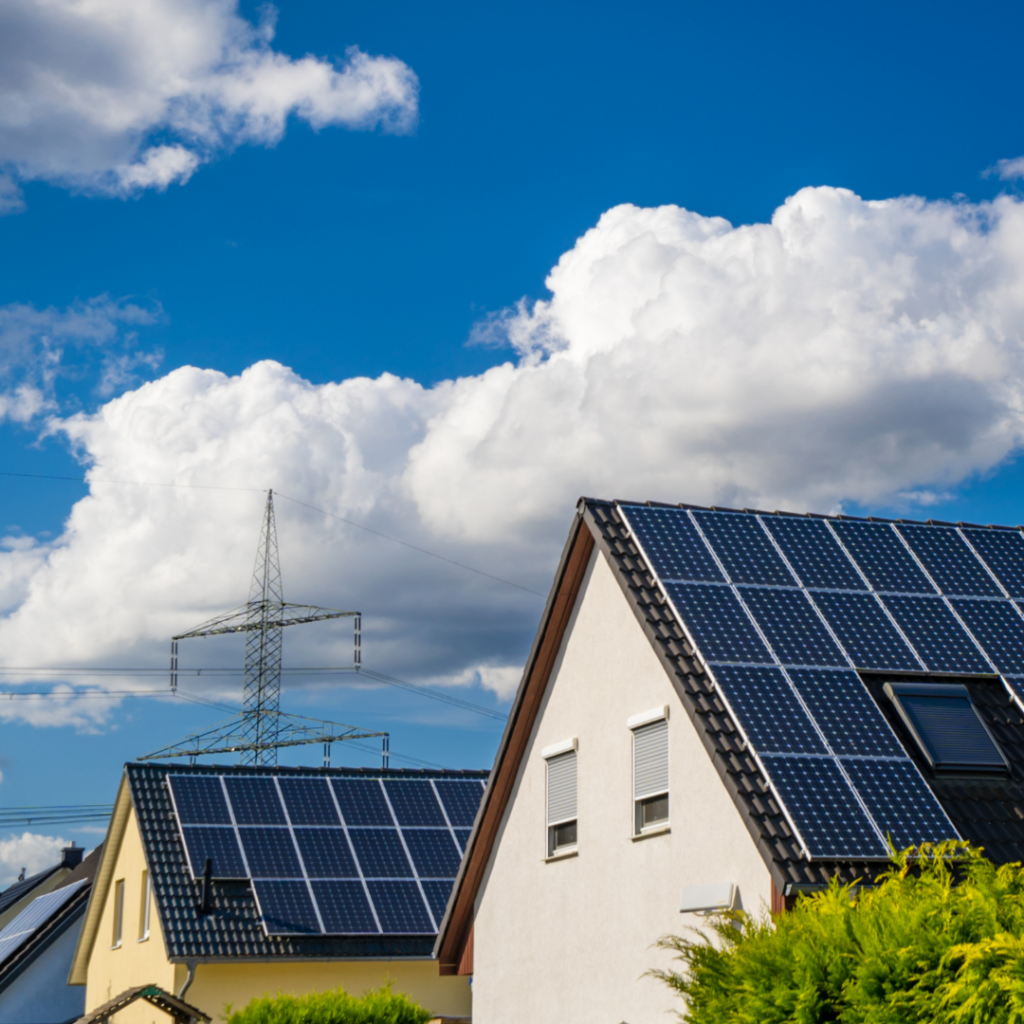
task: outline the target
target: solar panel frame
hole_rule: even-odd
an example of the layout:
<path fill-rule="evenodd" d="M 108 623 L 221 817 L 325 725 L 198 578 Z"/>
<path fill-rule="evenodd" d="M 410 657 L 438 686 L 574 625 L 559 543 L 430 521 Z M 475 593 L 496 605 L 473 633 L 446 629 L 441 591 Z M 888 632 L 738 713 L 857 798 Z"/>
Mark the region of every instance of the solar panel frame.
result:
<path fill-rule="evenodd" d="M 742 586 L 737 588 L 743 602 L 758 625 L 771 650 L 782 665 L 811 665 L 847 667 L 850 663 L 804 590 Z"/>
<path fill-rule="evenodd" d="M 457 828 L 453 830 L 456 840 L 462 851 L 464 857 L 472 831 L 473 830 Z M 1022 692 L 1024 692 L 1024 686 L 1022 686 Z"/>
<path fill-rule="evenodd" d="M 855 667 L 868 670 L 907 671 L 923 671 L 925 666 L 876 594 L 865 592 L 815 591 L 809 591 L 811 600 L 838 639 Z"/>
<path fill-rule="evenodd" d="M 632 536 L 644 552 L 649 563 L 660 578 L 694 582 L 727 582 L 687 512 L 681 509 L 620 505 Z M 670 536 L 664 539 L 654 528 L 658 526 Z"/>
<path fill-rule="evenodd" d="M 362 880 L 333 878 L 329 879 L 312 879 L 310 883 L 314 899 L 320 914 L 325 935 L 370 935 L 381 934 L 382 929 L 366 886 Z"/>
<path fill-rule="evenodd" d="M 273 777 L 242 775 L 244 776 L 222 776 L 235 823 L 239 825 L 283 825 L 288 823 L 280 793 Z"/>
<path fill-rule="evenodd" d="M 357 879 L 361 877 L 345 828 L 294 826 L 293 833 L 306 875 L 309 879 Z"/>
<path fill-rule="evenodd" d="M 1024 537 L 1019 529 L 982 528 L 962 527 L 959 532 L 998 581 L 1006 594 L 1012 598 L 1024 598 Z"/>
<path fill-rule="evenodd" d="M 828 524 L 874 590 L 893 593 L 934 595 L 937 591 L 912 553 L 889 523 L 842 520 L 830 520 Z"/>
<path fill-rule="evenodd" d="M 305 825 L 340 826 L 342 822 L 330 785 L 326 778 L 312 778 L 306 777 L 294 778 L 276 777 L 289 822 L 294 826 Z"/>
<path fill-rule="evenodd" d="M 771 665 L 775 663 L 775 659 L 731 586 L 691 583 L 666 583 L 664 591 L 705 662 L 736 662 Z"/>
<path fill-rule="evenodd" d="M 482 789 L 473 781 L 443 780 L 431 780 L 447 816 L 450 825 L 454 828 L 472 827 L 482 799 Z"/>
<path fill-rule="evenodd" d="M 350 828 L 348 832 L 356 855 L 356 860 L 364 878 L 414 878 L 415 873 L 398 828 Z"/>
<path fill-rule="evenodd" d="M 179 824 L 232 825 L 233 821 L 227 802 L 226 796 L 219 776 L 192 776 L 168 774 L 167 779 L 169 793 Z"/>
<path fill-rule="evenodd" d="M 996 582 L 954 526 L 896 524 L 895 529 L 907 544 L 940 592 L 948 596 L 998 597 L 1003 595 Z"/>
<path fill-rule="evenodd" d="M 441 879 L 427 879 L 420 882 L 433 917 L 439 926 L 445 914 L 453 885 L 453 880 Z"/>
<path fill-rule="evenodd" d="M 395 822 L 379 779 L 361 779 L 344 778 L 331 780 L 331 787 L 344 822 L 348 826 L 394 826 Z"/>
<path fill-rule="evenodd" d="M 730 582 L 737 584 L 756 584 L 770 586 L 798 586 L 797 582 L 756 517 L 748 514 L 707 511 L 691 511 L 691 516 Z"/>
<path fill-rule="evenodd" d="M 855 566 L 823 519 L 783 515 L 758 517 L 761 523 L 769 532 L 802 585 L 809 588 L 867 591 L 868 587 Z"/>
<path fill-rule="evenodd" d="M 401 879 L 374 879 L 367 882 L 371 898 L 377 910 L 383 933 L 397 935 L 405 934 L 416 935 L 436 934 L 437 929 L 424 894 L 417 880 Z M 416 900 L 418 894 L 419 900 L 418 906 Z"/>
<path fill-rule="evenodd" d="M 395 819 L 399 826 L 447 826 L 446 818 L 437 795 L 429 780 L 397 780 L 387 779 L 384 783 L 384 788 Z"/>
<path fill-rule="evenodd" d="M 250 876 L 267 879 L 280 878 L 304 878 L 303 868 L 291 829 L 286 826 L 239 826 L 238 833 Z"/>
<path fill-rule="evenodd" d="M 237 830 L 231 825 L 178 825 L 186 857 L 193 879 L 202 878 L 205 868 L 205 860 L 208 856 L 212 862 L 212 877 L 219 879 L 243 879 L 251 877 L 240 845 Z"/>
<path fill-rule="evenodd" d="M 451 830 L 447 828 L 419 828 L 417 829 L 403 829 L 403 838 L 412 863 L 419 879 L 455 879 L 462 857 Z"/>
<path fill-rule="evenodd" d="M 319 935 L 324 933 L 318 910 L 307 881 L 298 879 L 270 879 L 254 878 L 251 883 L 266 935 Z"/>
<path fill-rule="evenodd" d="M 1014 602 L 1005 600 L 974 600 L 966 598 L 951 598 L 949 603 L 999 672 L 1006 674 L 1024 674 L 1024 619 Z"/>
<path fill-rule="evenodd" d="M 968 674 L 986 674 L 994 672 L 994 667 L 987 662 L 985 657 L 944 598 L 937 596 L 884 594 L 880 596 L 887 609 L 912 644 L 929 671 Z"/>

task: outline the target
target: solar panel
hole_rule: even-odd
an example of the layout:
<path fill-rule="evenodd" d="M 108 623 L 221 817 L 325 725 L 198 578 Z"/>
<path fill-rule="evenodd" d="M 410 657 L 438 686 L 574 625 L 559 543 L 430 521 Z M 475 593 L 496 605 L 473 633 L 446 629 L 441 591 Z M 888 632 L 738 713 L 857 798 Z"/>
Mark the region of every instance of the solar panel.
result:
<path fill-rule="evenodd" d="M 662 580 L 673 580 L 708 582 L 725 582 L 724 578 L 685 510 L 637 506 L 621 506 L 631 531 L 645 553 L 653 569 Z"/>
<path fill-rule="evenodd" d="M 925 842 L 934 842 L 959 838 L 956 830 L 916 768 L 909 760 L 892 761 L 844 759 L 843 765 L 883 835 L 889 837 L 897 850 Z"/>
<path fill-rule="evenodd" d="M 358 878 L 359 874 L 352 856 L 344 830 L 340 828 L 304 828 L 298 827 L 294 829 L 296 841 L 309 878 Z"/>
<path fill-rule="evenodd" d="M 999 588 L 958 533 L 954 527 L 926 526 L 900 524 L 895 527 L 912 549 L 942 593 L 949 595 L 968 596 L 1002 596 Z"/>
<path fill-rule="evenodd" d="M 770 530 L 804 587 L 852 590 L 867 590 L 866 585 L 823 520 L 789 516 L 763 516 L 760 521 Z"/>
<path fill-rule="evenodd" d="M 444 915 L 452 886 L 452 880 L 426 880 L 421 883 L 433 916 L 439 927 Z"/>
<path fill-rule="evenodd" d="M 715 681 L 753 746 L 759 752 L 826 754 L 826 750 L 817 731 L 796 697 L 781 670 L 773 668 L 756 668 L 741 666 L 716 666 L 713 671 Z"/>
<path fill-rule="evenodd" d="M 856 667 L 866 669 L 919 671 L 923 667 L 879 602 L 877 596 L 866 593 L 847 593 L 814 591 L 812 599 L 840 641 Z"/>
<path fill-rule="evenodd" d="M 235 831 L 231 826 L 185 826 L 181 828 L 190 869 L 194 878 L 203 877 L 206 858 L 211 859 L 212 877 L 220 879 L 236 879 L 245 878 L 249 875 L 239 847 Z"/>
<path fill-rule="evenodd" d="M 389 780 L 384 783 L 387 794 L 399 825 L 426 826 L 442 826 L 446 824 L 444 815 L 429 781 L 411 780 Z"/>
<path fill-rule="evenodd" d="M 690 632 L 702 655 L 708 661 L 730 661 L 772 664 L 773 659 L 730 587 L 704 584 L 680 584 L 670 583 L 666 585 L 667 593 Z"/>
<path fill-rule="evenodd" d="M 771 647 L 780 661 L 788 665 L 813 665 L 848 666 L 847 661 L 803 591 L 765 588 L 741 587 L 739 593 L 766 636 Z"/>
<path fill-rule="evenodd" d="M 857 674 L 850 670 L 794 669 L 789 671 L 789 675 L 833 752 L 839 755 L 856 755 L 876 757 L 905 757 L 906 755 L 881 711 Z"/>
<path fill-rule="evenodd" d="M 178 819 L 181 824 L 231 824 L 231 819 L 219 776 L 195 776 L 169 775 L 167 779 Z"/>
<path fill-rule="evenodd" d="M 251 877 L 272 878 L 301 878 L 303 874 L 289 828 L 280 827 L 240 827 L 239 832 L 246 859 Z"/>
<path fill-rule="evenodd" d="M 454 829 L 456 839 L 464 853 L 466 851 L 471 833 L 471 829 Z"/>
<path fill-rule="evenodd" d="M 1000 672 L 1011 673 L 1024 673 L 1024 620 L 1011 602 L 982 600 L 952 599 L 950 603 Z"/>
<path fill-rule="evenodd" d="M 470 781 L 436 780 L 434 784 L 447 813 L 449 821 L 453 827 L 471 827 L 480 804 L 483 791 L 476 780 Z"/>
<path fill-rule="evenodd" d="M 734 583 L 794 586 L 796 582 L 754 516 L 740 514 L 697 511 L 693 515 L 703 533 Z"/>
<path fill-rule="evenodd" d="M 882 599 L 901 629 L 908 638 L 930 671 L 943 672 L 984 673 L 993 671 L 948 607 L 941 598 L 886 595 Z"/>
<path fill-rule="evenodd" d="M 36 931 L 53 917 L 86 884 L 86 880 L 80 880 L 36 898 L 0 931 L 0 963 L 6 960 L 18 949 L 27 942 Z"/>
<path fill-rule="evenodd" d="M 298 778 L 280 777 L 279 782 L 290 820 L 293 825 L 341 825 L 340 819 L 326 779 L 318 778 Z"/>
<path fill-rule="evenodd" d="M 253 888 L 267 934 L 288 934 L 305 935 L 321 933 L 320 925 L 306 881 L 294 881 L 253 879 Z"/>
<path fill-rule="evenodd" d="M 413 873 L 396 829 L 366 829 L 350 829 L 349 834 L 359 863 L 365 878 L 412 877 Z"/>
<path fill-rule="evenodd" d="M 350 826 L 379 825 L 393 826 L 394 821 L 378 780 L 350 779 L 332 779 L 332 785 L 346 824 Z"/>
<path fill-rule="evenodd" d="M 416 881 L 393 881 L 375 880 L 367 883 L 374 904 L 384 932 L 388 934 L 432 934 L 436 932 L 436 927 L 431 919 Z"/>
<path fill-rule="evenodd" d="M 884 859 L 887 851 L 834 759 L 790 756 L 764 756 L 762 760 L 769 777 L 797 828 L 811 858 Z"/>
<path fill-rule="evenodd" d="M 875 590 L 903 593 L 934 594 L 935 590 L 891 526 L 884 523 L 872 523 L 837 520 L 830 524 Z"/>
<path fill-rule="evenodd" d="M 1024 539 L 1019 530 L 971 528 L 963 528 L 963 534 L 989 567 L 1010 596 L 1024 598 Z"/>
<path fill-rule="evenodd" d="M 448 829 L 410 829 L 404 831 L 403 836 L 419 877 L 428 878 L 453 879 L 457 873 L 461 859 L 461 855 Z"/>
<path fill-rule="evenodd" d="M 373 911 L 362 882 L 339 880 L 315 880 L 311 884 L 326 934 L 378 934 L 379 930 Z"/>
<path fill-rule="evenodd" d="M 248 776 L 238 777 L 227 776 L 224 780 L 234 815 L 237 824 L 285 824 L 286 820 L 275 783 L 273 778 Z"/>

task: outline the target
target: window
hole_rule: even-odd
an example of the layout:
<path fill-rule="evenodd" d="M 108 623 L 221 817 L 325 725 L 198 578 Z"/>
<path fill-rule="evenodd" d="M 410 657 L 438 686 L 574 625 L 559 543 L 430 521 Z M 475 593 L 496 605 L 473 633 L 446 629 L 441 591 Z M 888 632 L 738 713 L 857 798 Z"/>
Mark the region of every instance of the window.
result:
<path fill-rule="evenodd" d="M 147 870 L 143 870 L 141 881 L 141 895 L 139 929 L 139 942 L 149 938 L 150 928 L 151 884 L 150 877 Z"/>
<path fill-rule="evenodd" d="M 112 948 L 121 947 L 123 928 L 124 890 L 124 879 L 116 881 L 114 890 L 113 913 Z"/>
<path fill-rule="evenodd" d="M 629 720 L 633 734 L 633 771 L 634 835 L 640 835 L 651 830 L 664 828 L 669 819 L 668 724 L 664 708 Z M 658 719 L 650 720 L 656 714 Z"/>
<path fill-rule="evenodd" d="M 886 683 L 883 689 L 896 708 L 900 717 L 932 768 L 938 771 L 1006 772 L 1008 766 L 998 746 L 972 704 L 968 690 L 961 684 Z"/>
<path fill-rule="evenodd" d="M 570 742 L 569 749 L 558 753 L 548 753 L 552 748 L 545 749 L 547 786 L 547 853 L 548 857 L 576 848 L 577 842 L 577 757 L 574 740 Z"/>

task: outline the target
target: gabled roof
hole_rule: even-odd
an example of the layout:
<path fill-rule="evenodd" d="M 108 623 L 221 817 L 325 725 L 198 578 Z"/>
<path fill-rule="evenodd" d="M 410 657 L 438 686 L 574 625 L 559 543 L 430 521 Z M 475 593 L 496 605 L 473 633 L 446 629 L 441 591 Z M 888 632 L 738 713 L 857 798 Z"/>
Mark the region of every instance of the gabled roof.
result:
<path fill-rule="evenodd" d="M 126 824 L 130 808 L 134 809 L 149 871 L 169 960 L 288 959 L 373 959 L 430 957 L 433 936 L 408 936 L 266 935 L 249 881 L 212 880 L 209 913 L 199 911 L 200 881 L 194 880 L 182 842 L 167 781 L 167 775 L 195 775 L 413 779 L 487 779 L 487 771 L 458 771 L 387 769 L 261 768 L 207 765 L 194 766 L 147 763 L 127 764 L 108 833 L 107 846 L 72 971 L 72 983 L 81 983 Z"/>
<path fill-rule="evenodd" d="M 42 884 L 62 867 L 58 864 L 44 870 L 21 881 L 15 882 L 0 894 L 0 914 L 2 914 L 35 889 Z"/>
<path fill-rule="evenodd" d="M 471 931 L 474 901 L 489 860 L 512 787 L 594 544 L 608 561 L 640 625 L 652 645 L 780 892 L 819 885 L 836 875 L 846 881 L 874 876 L 880 865 L 873 860 L 809 858 L 786 808 L 782 806 L 747 736 L 716 683 L 711 663 L 698 649 L 693 622 L 685 622 L 629 526 L 622 509 L 639 503 L 582 499 L 580 504 L 496 758 L 493 774 L 435 946 L 443 971 L 458 963 Z M 961 836 L 984 846 L 996 861 L 1024 859 L 1024 720 L 1015 679 L 1000 682 L 995 665 L 984 663 L 979 671 L 956 677 L 967 684 L 977 709 L 1009 758 L 1012 771 L 1004 778 L 939 777 L 929 769 L 886 701 L 875 700 L 896 736 Z M 883 673 L 884 678 L 926 676 L 931 665 L 918 661 L 915 670 Z M 788 516 L 790 521 L 828 518 L 742 510 L 739 516 Z M 860 671 L 869 690 L 880 688 L 882 676 Z M 709 557 L 710 570 L 726 585 L 726 568 Z M 644 508 L 692 509 L 697 506 L 658 506 L 648 502 Z M 1018 531 L 993 528 L 1001 537 L 1016 536 Z M 1024 658 L 1024 646 L 1004 657 Z M 832 516 L 833 521 L 880 522 Z M 1006 603 L 1011 595 L 999 584 L 1000 597 Z M 1024 580 L 1024 562 L 1021 558 L 1018 583 Z M 944 527 L 949 524 L 928 523 L 914 526 Z"/>

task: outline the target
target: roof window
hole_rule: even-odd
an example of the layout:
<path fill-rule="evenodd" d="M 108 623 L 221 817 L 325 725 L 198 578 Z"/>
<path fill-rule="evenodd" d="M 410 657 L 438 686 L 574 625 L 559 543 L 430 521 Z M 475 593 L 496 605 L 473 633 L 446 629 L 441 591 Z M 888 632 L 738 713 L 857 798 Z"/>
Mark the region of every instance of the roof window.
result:
<path fill-rule="evenodd" d="M 932 767 L 939 771 L 1004 772 L 1009 768 L 1006 760 L 972 703 L 967 688 L 959 684 L 931 684 L 887 682 L 883 689 L 895 706 L 902 720 Z"/>

